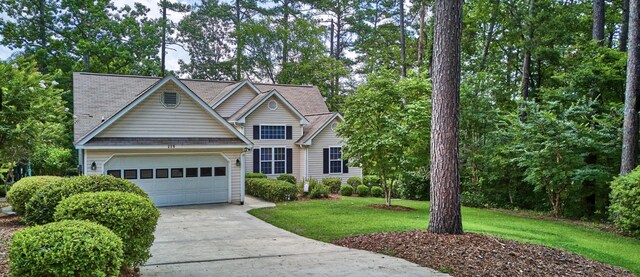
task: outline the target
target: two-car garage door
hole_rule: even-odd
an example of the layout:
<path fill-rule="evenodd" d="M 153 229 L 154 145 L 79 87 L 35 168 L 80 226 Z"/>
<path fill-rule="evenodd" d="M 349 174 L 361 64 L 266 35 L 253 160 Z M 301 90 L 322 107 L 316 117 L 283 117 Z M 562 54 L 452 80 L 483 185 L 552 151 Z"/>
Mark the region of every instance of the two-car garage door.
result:
<path fill-rule="evenodd" d="M 128 179 L 143 189 L 151 198 L 156 206 L 166 206 L 229 202 L 229 170 L 227 160 L 219 155 L 122 155 L 113 157 L 104 164 L 104 173 Z"/>

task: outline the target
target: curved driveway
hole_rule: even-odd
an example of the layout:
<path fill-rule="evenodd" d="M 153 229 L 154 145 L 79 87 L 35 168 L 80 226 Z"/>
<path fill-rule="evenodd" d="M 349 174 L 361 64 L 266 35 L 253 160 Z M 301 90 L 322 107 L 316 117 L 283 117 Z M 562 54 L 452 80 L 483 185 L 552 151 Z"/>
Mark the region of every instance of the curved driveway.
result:
<path fill-rule="evenodd" d="M 142 276 L 327 276 L 449 276 L 431 269 L 419 266 L 405 260 L 366 251 L 350 249 L 305 238 L 278 228 L 252 216 L 246 212 L 254 208 L 274 206 L 274 204 L 247 197 L 245 206 L 227 204 L 190 206 L 162 208 L 151 252 L 153 256 L 141 270 Z"/>

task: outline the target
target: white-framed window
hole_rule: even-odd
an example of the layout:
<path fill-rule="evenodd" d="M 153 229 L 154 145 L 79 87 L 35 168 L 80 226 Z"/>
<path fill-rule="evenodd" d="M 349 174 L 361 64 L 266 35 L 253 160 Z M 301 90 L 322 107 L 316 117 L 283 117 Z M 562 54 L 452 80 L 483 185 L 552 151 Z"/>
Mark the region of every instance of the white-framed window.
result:
<path fill-rule="evenodd" d="M 260 171 L 265 174 L 282 174 L 286 173 L 286 147 L 274 147 L 272 148 L 260 148 Z"/>
<path fill-rule="evenodd" d="M 286 126 L 284 125 L 260 125 L 260 139 L 263 140 L 285 140 L 286 138 Z"/>
<path fill-rule="evenodd" d="M 268 108 L 271 110 L 276 110 L 278 107 L 278 105 L 276 101 L 274 100 L 270 100 L 268 103 Z"/>
<path fill-rule="evenodd" d="M 343 172 L 343 162 L 341 150 L 341 147 L 330 147 L 329 150 L 329 172 L 330 174 L 341 173 Z"/>

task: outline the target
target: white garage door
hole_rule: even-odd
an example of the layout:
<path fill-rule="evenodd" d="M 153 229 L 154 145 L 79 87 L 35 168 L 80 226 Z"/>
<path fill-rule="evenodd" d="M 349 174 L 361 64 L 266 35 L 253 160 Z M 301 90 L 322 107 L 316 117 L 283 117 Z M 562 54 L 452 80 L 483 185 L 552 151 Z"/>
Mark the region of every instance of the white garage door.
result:
<path fill-rule="evenodd" d="M 228 162 L 220 155 L 123 155 L 113 157 L 104 165 L 105 173 L 130 180 L 144 190 L 150 197 L 156 206 L 168 206 L 228 202 L 229 184 Z"/>

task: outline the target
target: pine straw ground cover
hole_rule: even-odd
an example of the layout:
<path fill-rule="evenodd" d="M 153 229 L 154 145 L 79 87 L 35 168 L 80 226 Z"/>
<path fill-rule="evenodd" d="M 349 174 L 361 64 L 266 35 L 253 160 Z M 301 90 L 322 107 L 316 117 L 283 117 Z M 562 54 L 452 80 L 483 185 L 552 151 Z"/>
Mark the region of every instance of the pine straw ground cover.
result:
<path fill-rule="evenodd" d="M 27 227 L 21 222 L 21 218 L 16 215 L 7 215 L 3 213 L 0 213 L 0 277 L 8 276 L 9 271 L 8 258 L 9 245 L 11 244 L 11 240 L 12 234 L 16 231 Z"/>
<path fill-rule="evenodd" d="M 416 230 L 414 231 L 383 233 L 350 237 L 334 241 L 333 243 L 342 246 L 371 251 L 400 258 L 456 276 L 634 276 L 634 274 L 617 267 L 587 259 L 579 255 L 547 247 L 511 241 L 474 233 L 468 233 L 461 235 L 437 235 L 424 231 Z"/>

